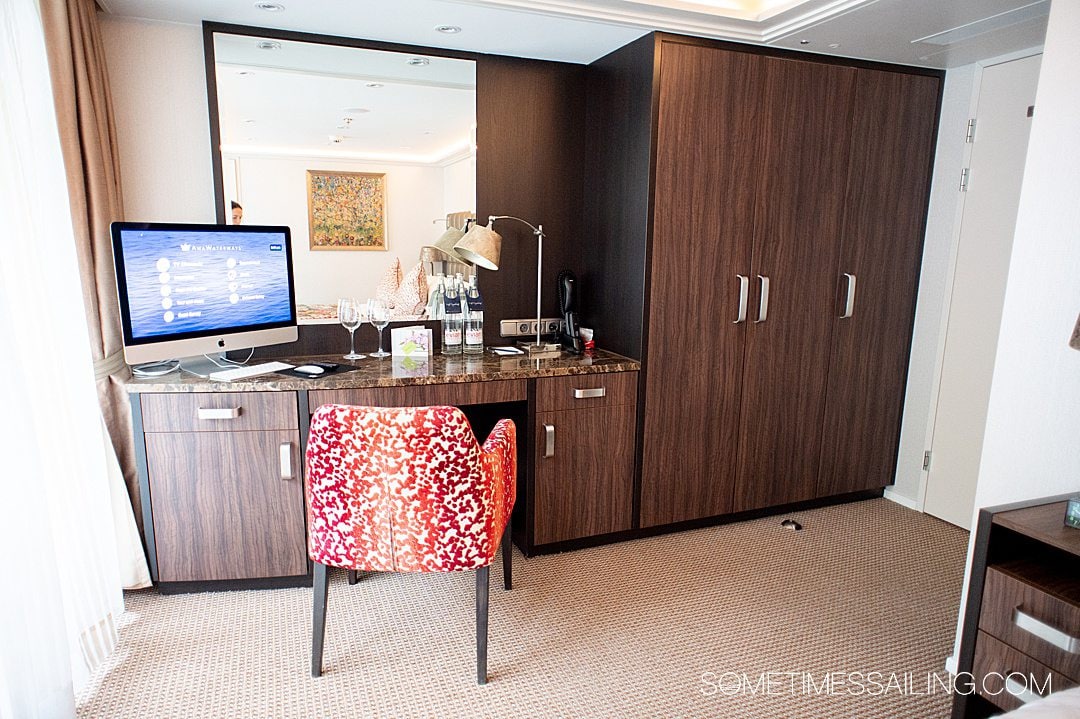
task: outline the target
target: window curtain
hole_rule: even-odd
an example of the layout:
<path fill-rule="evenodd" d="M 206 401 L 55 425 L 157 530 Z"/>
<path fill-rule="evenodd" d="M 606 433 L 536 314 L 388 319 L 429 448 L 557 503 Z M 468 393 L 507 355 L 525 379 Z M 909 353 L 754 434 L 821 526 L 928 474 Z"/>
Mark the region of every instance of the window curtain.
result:
<path fill-rule="evenodd" d="M 116 620 L 123 606 L 102 424 L 76 254 L 63 157 L 60 146 L 40 14 L 36 0 L 3 0 L 0 4 L 0 217 L 3 221 L 0 260 L 0 376 L 4 377 L 0 410 L 0 455 L 3 459 L 3 492 L 0 501 L 0 554 L 6 578 L 0 591 L 0 718 L 74 717 L 76 693 L 116 644 Z"/>
<path fill-rule="evenodd" d="M 130 411 L 122 383 L 129 375 L 122 354 L 122 342 L 108 224 L 123 219 L 118 150 L 105 58 L 94 0 L 39 0 L 67 184 L 78 263 L 82 280 L 82 297 L 95 365 L 95 379 L 102 415 L 110 437 L 114 456 L 108 459 L 114 480 L 113 507 L 123 583 L 126 588 L 150 587 L 149 572 L 137 528 L 136 512 L 141 518 L 141 501 L 137 482 Z"/>

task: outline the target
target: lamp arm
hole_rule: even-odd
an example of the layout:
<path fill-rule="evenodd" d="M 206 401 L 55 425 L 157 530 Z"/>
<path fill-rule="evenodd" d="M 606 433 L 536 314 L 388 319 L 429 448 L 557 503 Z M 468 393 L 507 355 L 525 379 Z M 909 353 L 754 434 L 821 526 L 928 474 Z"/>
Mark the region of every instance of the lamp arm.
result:
<path fill-rule="evenodd" d="M 537 265 L 536 318 L 537 325 L 536 342 L 537 347 L 541 346 L 542 320 L 541 300 L 542 290 L 542 263 L 543 241 L 545 235 L 542 228 L 542 224 L 535 226 L 520 217 L 501 215 L 503 216 L 488 216 L 488 227 L 491 227 L 496 220 L 507 219 L 516 221 L 526 225 L 533 230 L 538 242 Z"/>

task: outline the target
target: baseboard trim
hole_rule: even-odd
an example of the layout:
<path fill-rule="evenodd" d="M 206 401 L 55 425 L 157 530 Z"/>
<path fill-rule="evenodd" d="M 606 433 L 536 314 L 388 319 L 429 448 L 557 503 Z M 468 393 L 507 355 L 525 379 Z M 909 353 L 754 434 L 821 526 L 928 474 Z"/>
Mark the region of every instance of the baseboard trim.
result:
<path fill-rule="evenodd" d="M 910 509 L 921 512 L 922 510 L 917 501 L 901 495 L 890 489 L 886 488 L 883 496 L 887 499 Z"/>

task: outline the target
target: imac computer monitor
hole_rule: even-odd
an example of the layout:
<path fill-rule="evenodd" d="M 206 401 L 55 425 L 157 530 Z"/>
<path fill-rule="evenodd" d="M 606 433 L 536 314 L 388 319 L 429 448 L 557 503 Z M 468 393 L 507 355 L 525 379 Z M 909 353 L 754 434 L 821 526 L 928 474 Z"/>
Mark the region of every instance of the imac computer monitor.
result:
<path fill-rule="evenodd" d="M 220 367 L 200 355 L 291 342 L 297 340 L 297 322 L 294 295 L 290 232 L 289 227 L 118 222 L 110 225 L 126 361 L 131 365 L 177 358 L 184 369 L 202 375 Z"/>

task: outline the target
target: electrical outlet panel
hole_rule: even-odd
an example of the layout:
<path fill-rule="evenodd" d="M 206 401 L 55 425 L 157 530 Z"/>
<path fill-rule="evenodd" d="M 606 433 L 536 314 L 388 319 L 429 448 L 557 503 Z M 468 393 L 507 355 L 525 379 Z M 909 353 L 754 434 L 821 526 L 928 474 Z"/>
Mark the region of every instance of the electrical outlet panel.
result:
<path fill-rule="evenodd" d="M 537 332 L 537 319 L 510 319 L 500 321 L 500 335 L 504 337 L 520 337 L 535 336 Z M 557 334 L 562 329 L 562 320 L 554 318 L 541 319 L 540 330 L 542 335 L 548 335 Z"/>

